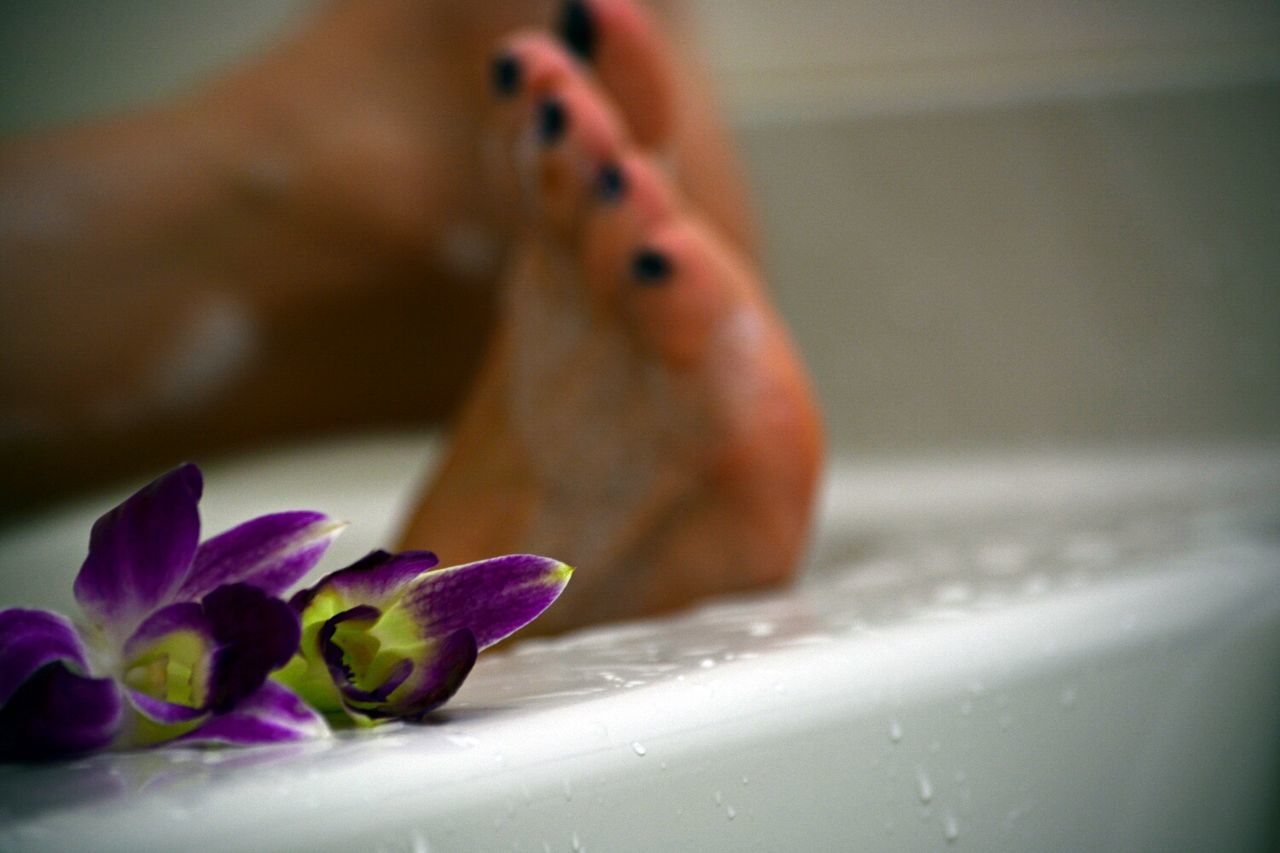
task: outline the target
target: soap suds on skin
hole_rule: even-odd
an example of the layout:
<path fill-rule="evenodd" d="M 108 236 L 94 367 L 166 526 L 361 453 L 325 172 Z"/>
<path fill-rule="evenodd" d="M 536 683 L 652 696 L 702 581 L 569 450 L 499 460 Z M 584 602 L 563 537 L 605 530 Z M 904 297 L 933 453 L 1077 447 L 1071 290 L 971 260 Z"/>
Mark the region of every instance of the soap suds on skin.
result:
<path fill-rule="evenodd" d="M 163 409 L 179 409 L 190 408 L 205 402 L 217 394 L 250 363 L 258 347 L 259 335 L 257 325 L 245 304 L 226 295 L 209 293 L 205 298 L 203 307 L 181 336 L 172 356 L 157 363 L 155 372 L 147 384 L 149 391 L 147 405 Z"/>
<path fill-rule="evenodd" d="M 486 279 L 494 274 L 498 268 L 501 255 L 501 244 L 496 235 L 478 224 L 469 222 L 461 222 L 445 228 L 438 243 L 437 250 L 444 263 L 457 275 L 474 280 Z"/>

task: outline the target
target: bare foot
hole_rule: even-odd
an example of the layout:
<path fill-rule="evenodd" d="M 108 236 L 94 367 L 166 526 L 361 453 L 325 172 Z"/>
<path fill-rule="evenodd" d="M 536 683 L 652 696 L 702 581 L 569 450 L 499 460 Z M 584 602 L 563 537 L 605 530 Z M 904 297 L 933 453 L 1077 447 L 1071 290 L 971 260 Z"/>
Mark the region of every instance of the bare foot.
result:
<path fill-rule="evenodd" d="M 522 33 L 502 44 L 494 72 L 501 100 L 493 118 L 496 179 L 509 185 L 526 218 L 505 288 L 498 334 L 439 478 L 429 489 L 403 541 L 406 546 L 432 548 L 452 563 L 515 550 L 549 553 L 578 567 L 576 579 L 539 627 L 550 630 L 671 609 L 703 595 L 776 583 L 792 575 L 805 541 L 822 449 L 818 417 L 799 361 L 749 262 L 663 173 L 671 78 L 663 45 L 631 6 L 617 2 L 596 21 L 601 47 L 588 67 L 546 34 Z"/>

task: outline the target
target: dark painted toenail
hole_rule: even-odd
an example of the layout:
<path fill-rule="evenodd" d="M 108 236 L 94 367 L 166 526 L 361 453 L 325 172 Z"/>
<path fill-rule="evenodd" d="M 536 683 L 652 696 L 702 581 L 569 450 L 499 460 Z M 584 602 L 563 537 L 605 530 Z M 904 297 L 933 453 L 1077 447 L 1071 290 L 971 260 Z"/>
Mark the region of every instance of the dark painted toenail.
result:
<path fill-rule="evenodd" d="M 515 57 L 509 54 L 501 54 L 494 59 L 492 65 L 492 85 L 497 95 L 501 97 L 511 97 L 519 91 L 522 81 L 523 74 L 521 65 Z"/>
<path fill-rule="evenodd" d="M 564 135 L 568 121 L 566 110 L 561 102 L 554 98 L 547 98 L 541 102 L 538 109 L 537 126 L 539 137 L 545 144 L 550 145 L 555 143 Z"/>
<path fill-rule="evenodd" d="M 663 283 L 670 278 L 673 271 L 673 265 L 667 255 L 652 249 L 643 249 L 636 253 L 632 260 L 631 270 L 634 278 L 642 285 L 655 285 Z"/>
<path fill-rule="evenodd" d="M 585 61 L 590 62 L 593 58 L 596 45 L 596 29 L 595 22 L 587 5 L 583 0 L 568 0 L 563 4 L 557 28 L 560 37 L 573 52 Z"/>
<path fill-rule="evenodd" d="M 617 201 L 626 193 L 626 180 L 619 166 L 613 163 L 608 163 L 601 167 L 597 180 L 597 193 L 602 200 L 609 202 Z"/>

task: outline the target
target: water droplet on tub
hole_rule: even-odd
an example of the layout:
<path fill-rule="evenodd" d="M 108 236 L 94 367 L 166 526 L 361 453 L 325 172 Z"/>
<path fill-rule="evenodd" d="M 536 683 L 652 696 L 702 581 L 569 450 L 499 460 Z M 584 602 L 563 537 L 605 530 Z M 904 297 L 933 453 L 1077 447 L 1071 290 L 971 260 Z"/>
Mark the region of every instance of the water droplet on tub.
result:
<path fill-rule="evenodd" d="M 889 733 L 890 740 L 894 743 L 900 742 L 903 736 L 903 731 L 901 723 L 895 718 L 890 720 Z"/>
<path fill-rule="evenodd" d="M 647 752 L 646 748 L 639 742 L 637 741 L 632 743 L 632 748 L 637 756 L 644 756 Z"/>
<path fill-rule="evenodd" d="M 573 851 L 581 851 L 583 848 L 579 837 L 575 830 L 571 836 L 571 847 Z"/>
<path fill-rule="evenodd" d="M 734 820 L 736 816 L 736 811 L 733 806 L 728 806 L 726 809 L 727 818 L 730 820 Z"/>
<path fill-rule="evenodd" d="M 660 769 L 666 771 L 669 766 L 665 759 L 660 761 Z"/>
<path fill-rule="evenodd" d="M 749 777 L 745 775 L 741 777 L 741 781 L 743 786 L 747 786 L 749 783 Z"/>
<path fill-rule="evenodd" d="M 721 791 L 717 790 L 714 794 L 714 801 L 717 806 L 723 805 L 723 796 Z"/>
<path fill-rule="evenodd" d="M 973 590 L 969 585 L 962 583 L 946 583 L 934 589 L 934 600 L 941 604 L 958 604 L 966 602 L 973 597 Z"/>
<path fill-rule="evenodd" d="M 704 669 L 709 669 L 714 667 L 716 663 L 714 659 L 709 657 L 701 659 L 699 666 Z"/>
<path fill-rule="evenodd" d="M 953 843 L 959 838 L 959 827 L 956 818 L 949 811 L 945 816 L 943 830 L 944 837 L 948 843 Z"/>
<path fill-rule="evenodd" d="M 776 632 L 776 627 L 773 623 L 764 621 L 750 623 L 748 630 L 748 634 L 753 637 L 766 637 L 771 635 Z"/>
<path fill-rule="evenodd" d="M 920 769 L 917 774 L 918 792 L 921 802 L 927 804 L 933 799 L 933 787 L 929 777 L 924 769 Z"/>

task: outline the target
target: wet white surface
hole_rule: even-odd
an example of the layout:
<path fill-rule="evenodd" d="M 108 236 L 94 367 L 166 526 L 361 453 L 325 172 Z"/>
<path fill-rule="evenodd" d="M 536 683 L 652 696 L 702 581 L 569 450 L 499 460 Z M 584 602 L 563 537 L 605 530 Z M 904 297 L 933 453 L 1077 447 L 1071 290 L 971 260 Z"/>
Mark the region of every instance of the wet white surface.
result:
<path fill-rule="evenodd" d="M 0 767 L 0 848 L 6 849 L 741 850 L 970 848 L 976 850 L 1251 850 L 1274 842 L 1280 733 L 1280 453 L 1264 449 L 1213 453 L 1068 455 L 839 465 L 831 477 L 822 532 L 803 583 L 787 593 L 723 600 L 670 619 L 601 628 L 484 657 L 454 702 L 431 725 L 395 727 L 286 748 L 211 751 L 173 750 L 100 757 L 53 767 Z M 374 494 L 353 463 L 333 491 Z M 35 546 L 12 532 L 0 546 L 10 578 L 9 557 Z M 209 499 L 244 475 L 230 468 L 210 476 Z M 241 495 L 236 519 L 274 495 Z M 378 513 L 394 512 L 398 495 L 378 497 Z M 75 511 L 61 518 L 68 537 Z M 59 539 L 50 520 L 45 542 Z"/>

